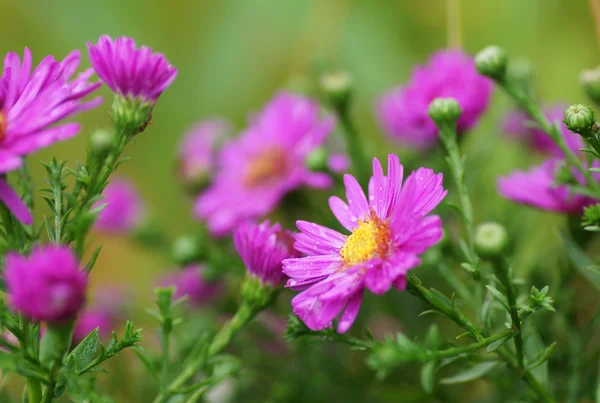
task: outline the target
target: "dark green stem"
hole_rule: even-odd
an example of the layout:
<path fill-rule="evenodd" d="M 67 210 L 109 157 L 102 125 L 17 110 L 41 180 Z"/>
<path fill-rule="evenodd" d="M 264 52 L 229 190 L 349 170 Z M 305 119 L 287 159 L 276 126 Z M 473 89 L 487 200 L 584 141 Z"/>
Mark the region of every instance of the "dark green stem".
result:
<path fill-rule="evenodd" d="M 496 335 L 484 338 L 475 343 L 462 347 L 457 347 L 444 350 L 427 350 L 423 358 L 423 360 L 429 361 L 452 357 L 462 354 L 476 351 L 493 343 L 496 341 L 506 338 L 513 337 L 518 333 L 513 329 L 509 329 Z"/>

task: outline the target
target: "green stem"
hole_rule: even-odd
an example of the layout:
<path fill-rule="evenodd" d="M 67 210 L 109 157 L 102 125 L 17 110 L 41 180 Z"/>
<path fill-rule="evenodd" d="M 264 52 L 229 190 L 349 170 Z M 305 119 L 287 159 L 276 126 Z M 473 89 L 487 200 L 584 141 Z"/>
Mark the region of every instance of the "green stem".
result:
<path fill-rule="evenodd" d="M 360 138 L 351 118 L 350 118 L 347 105 L 345 107 L 341 107 L 337 110 L 341 125 L 342 125 L 348 151 L 352 164 L 352 168 L 356 175 L 359 183 L 363 186 L 367 184 L 370 177 L 370 162 L 364 152 L 364 147 L 361 143 Z"/>
<path fill-rule="evenodd" d="M 163 336 L 162 334 L 163 339 L 162 360 L 162 379 L 164 384 L 166 385 L 168 381 L 169 377 L 169 370 L 170 348 L 170 328 L 165 326 L 163 329 Z"/>
<path fill-rule="evenodd" d="M 513 337 L 518 333 L 513 329 L 509 329 L 496 335 L 484 338 L 477 342 L 463 347 L 457 347 L 444 350 L 428 350 L 423 358 L 424 360 L 429 361 L 458 356 L 459 355 L 476 351 L 493 343 L 496 341 L 506 338 Z"/>
<path fill-rule="evenodd" d="M 26 382 L 28 395 L 28 403 L 37 403 L 41 402 L 42 396 L 41 385 L 39 381 L 28 378 Z"/>

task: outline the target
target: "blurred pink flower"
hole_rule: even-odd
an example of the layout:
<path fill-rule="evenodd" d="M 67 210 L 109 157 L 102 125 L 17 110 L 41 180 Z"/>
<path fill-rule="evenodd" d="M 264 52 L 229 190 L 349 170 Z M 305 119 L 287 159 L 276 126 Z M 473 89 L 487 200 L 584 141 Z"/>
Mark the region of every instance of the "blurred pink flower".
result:
<path fill-rule="evenodd" d="M 222 283 L 216 280 L 210 281 L 206 280 L 204 275 L 205 267 L 199 264 L 186 266 L 183 270 L 174 271 L 169 274 L 160 280 L 158 284 L 162 287 L 166 287 L 174 285 L 176 287 L 174 299 L 178 299 L 187 296 L 189 302 L 193 305 L 200 305 L 214 299 L 221 294 L 223 287 Z"/>
<path fill-rule="evenodd" d="M 122 178 L 113 178 L 103 191 L 103 199 L 95 203 L 93 207 L 97 207 L 103 204 L 107 204 L 99 214 L 94 226 L 97 230 L 116 233 L 129 233 L 140 225 L 144 217 L 144 207 L 142 199 L 134 186 L 129 180 Z"/>

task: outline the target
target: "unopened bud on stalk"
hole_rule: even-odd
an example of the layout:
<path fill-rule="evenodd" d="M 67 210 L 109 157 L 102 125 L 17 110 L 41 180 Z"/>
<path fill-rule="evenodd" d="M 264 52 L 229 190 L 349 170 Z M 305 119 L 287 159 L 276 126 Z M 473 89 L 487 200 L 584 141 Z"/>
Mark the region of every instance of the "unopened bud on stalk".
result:
<path fill-rule="evenodd" d="M 201 243 L 197 237 L 188 235 L 184 235 L 174 241 L 171 248 L 171 254 L 174 261 L 178 264 L 184 266 L 198 261 L 202 256 L 202 250 Z"/>
<path fill-rule="evenodd" d="M 475 61 L 476 67 L 480 74 L 496 79 L 501 79 L 505 77 L 508 61 L 508 56 L 504 49 L 497 46 L 489 46 L 478 53 L 475 57 Z"/>
<path fill-rule="evenodd" d="M 313 150 L 306 158 L 305 163 L 309 170 L 316 172 L 323 171 L 327 170 L 328 166 L 328 153 L 326 149 L 322 147 L 320 147 Z"/>
<path fill-rule="evenodd" d="M 457 101 L 452 98 L 437 98 L 432 101 L 429 107 L 428 113 L 434 122 L 439 126 L 445 124 L 450 124 L 454 125 L 459 118 L 462 112 L 461 108 Z"/>
<path fill-rule="evenodd" d="M 143 132 L 150 121 L 152 117 L 152 110 L 154 106 L 154 102 L 146 101 L 142 98 L 135 98 L 119 94 L 115 94 L 110 113 L 114 126 L 122 135 L 131 136 Z"/>
<path fill-rule="evenodd" d="M 108 130 L 96 130 L 90 137 L 90 144 L 91 150 L 94 156 L 101 158 L 105 158 L 112 151 L 115 146 L 115 138 L 114 133 Z"/>
<path fill-rule="evenodd" d="M 487 222 L 478 226 L 475 233 L 475 248 L 478 255 L 483 258 L 490 259 L 501 257 L 506 251 L 509 245 L 509 237 L 505 228 L 499 224 L 494 222 Z"/>
<path fill-rule="evenodd" d="M 572 105 L 566 109 L 563 120 L 568 129 L 573 132 L 578 133 L 586 137 L 591 134 L 595 121 L 594 111 L 588 106 L 578 104 L 576 105 Z"/>
<path fill-rule="evenodd" d="M 583 88 L 591 100 L 596 103 L 600 105 L 600 65 L 594 69 L 589 70 L 585 70 L 581 73 L 580 78 L 580 82 Z"/>
<path fill-rule="evenodd" d="M 347 72 L 343 71 L 327 72 L 322 76 L 320 82 L 321 88 L 333 106 L 338 109 L 342 109 L 346 108 L 350 98 L 352 90 L 352 76 Z"/>

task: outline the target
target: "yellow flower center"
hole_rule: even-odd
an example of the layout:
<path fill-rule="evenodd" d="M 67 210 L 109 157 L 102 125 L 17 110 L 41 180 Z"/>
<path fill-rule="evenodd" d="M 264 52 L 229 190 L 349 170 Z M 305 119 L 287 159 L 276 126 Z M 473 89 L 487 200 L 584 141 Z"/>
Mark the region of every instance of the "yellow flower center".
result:
<path fill-rule="evenodd" d="M 243 182 L 249 187 L 256 187 L 282 177 L 286 173 L 288 164 L 286 158 L 287 155 L 279 147 L 273 147 L 267 149 L 259 154 L 250 162 Z"/>
<path fill-rule="evenodd" d="M 358 221 L 358 225 L 347 239 L 344 245 L 340 250 L 340 255 L 345 266 L 353 266 L 367 261 L 375 257 L 381 257 L 386 255 L 389 249 L 389 243 L 391 236 L 388 222 L 380 219 L 371 208 L 368 219 Z"/>

